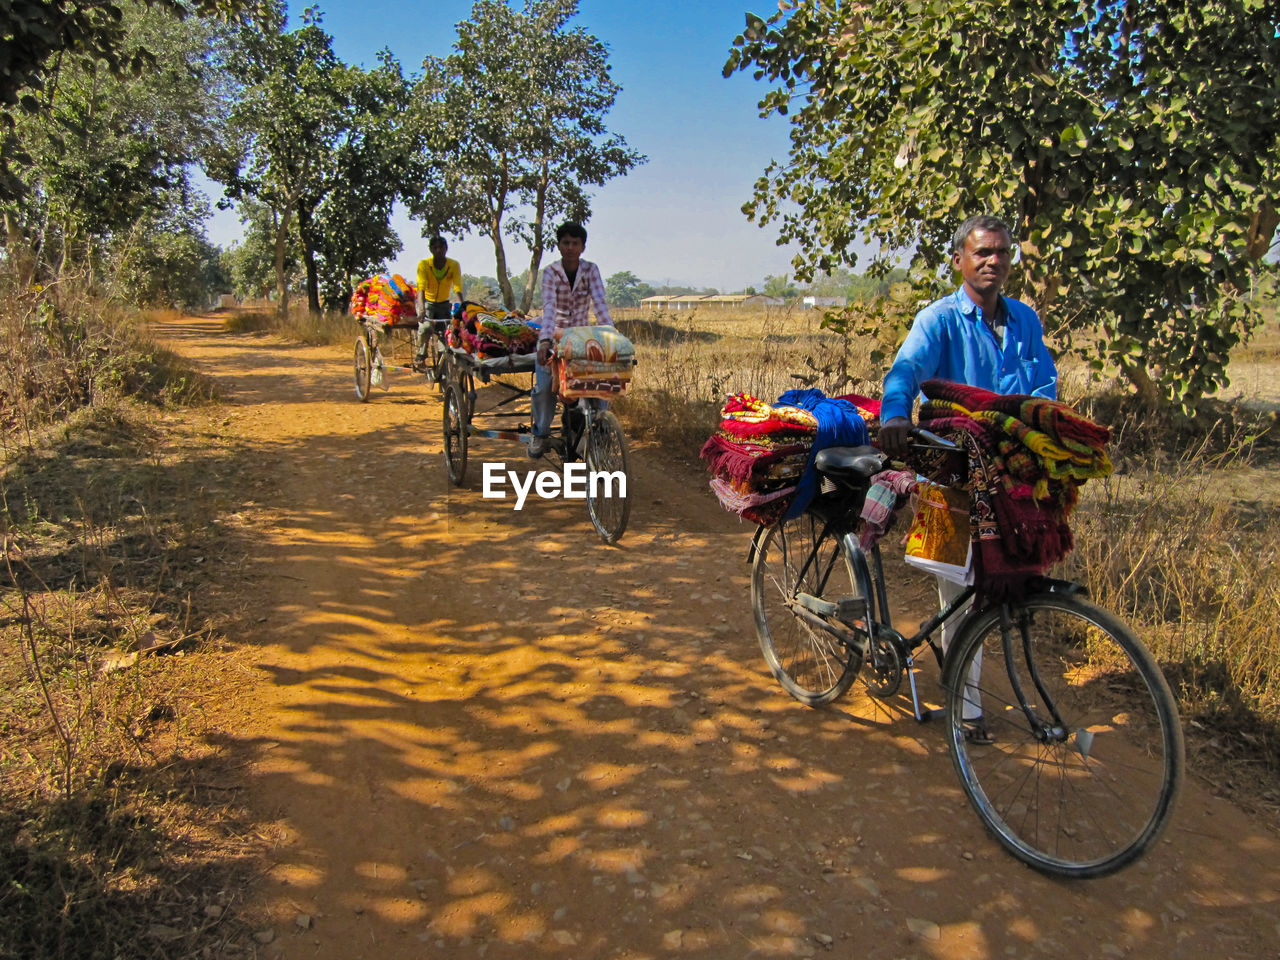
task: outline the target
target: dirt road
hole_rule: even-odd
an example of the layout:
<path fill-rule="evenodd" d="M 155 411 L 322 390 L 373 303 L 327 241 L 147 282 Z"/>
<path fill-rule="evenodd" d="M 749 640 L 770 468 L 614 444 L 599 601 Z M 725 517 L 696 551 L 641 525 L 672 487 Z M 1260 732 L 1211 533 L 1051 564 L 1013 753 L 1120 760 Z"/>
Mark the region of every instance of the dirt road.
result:
<path fill-rule="evenodd" d="M 230 400 L 211 420 L 252 450 L 256 544 L 252 630 L 237 640 L 255 650 L 256 675 L 231 714 L 229 736 L 253 759 L 244 782 L 252 809 L 279 828 L 271 865 L 249 897 L 260 957 L 394 960 L 427 957 L 719 958 L 817 956 L 860 958 L 1147 957 L 1280 957 L 1280 841 L 1192 776 L 1170 832 L 1145 860 L 1112 879 L 1054 883 L 1017 864 L 986 836 L 959 789 L 937 726 L 915 724 L 900 700 L 881 705 L 855 690 L 836 708 L 814 711 L 789 700 L 767 674 L 751 628 L 745 551 L 752 531 L 715 507 L 697 476 L 664 462 L 660 449 L 632 450 L 632 525 L 618 548 L 596 539 L 581 502 L 482 500 L 477 465 L 512 457 L 513 444 L 477 442 L 470 481 L 460 490 L 448 486 L 440 450 L 440 405 L 424 380 L 404 373 L 365 405 L 354 401 L 348 352 L 222 333 L 216 320 L 188 320 L 163 327 L 161 336 L 215 378 Z"/>

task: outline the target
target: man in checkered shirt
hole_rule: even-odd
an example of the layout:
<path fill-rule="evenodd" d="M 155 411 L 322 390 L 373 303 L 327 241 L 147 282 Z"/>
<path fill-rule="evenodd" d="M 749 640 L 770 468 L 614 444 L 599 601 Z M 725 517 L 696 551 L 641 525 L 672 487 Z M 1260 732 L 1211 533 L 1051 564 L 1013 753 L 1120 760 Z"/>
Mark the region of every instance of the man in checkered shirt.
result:
<path fill-rule="evenodd" d="M 594 307 L 596 325 L 614 325 L 605 300 L 605 286 L 597 265 L 580 258 L 586 246 L 587 231 L 577 222 L 567 222 L 558 228 L 556 234 L 561 260 L 546 267 L 541 276 L 543 315 L 539 334 L 532 402 L 533 423 L 529 455 L 533 458 L 542 457 L 548 446 L 548 433 L 555 407 L 550 358 L 556 332 L 569 327 L 593 325 L 589 314 Z"/>

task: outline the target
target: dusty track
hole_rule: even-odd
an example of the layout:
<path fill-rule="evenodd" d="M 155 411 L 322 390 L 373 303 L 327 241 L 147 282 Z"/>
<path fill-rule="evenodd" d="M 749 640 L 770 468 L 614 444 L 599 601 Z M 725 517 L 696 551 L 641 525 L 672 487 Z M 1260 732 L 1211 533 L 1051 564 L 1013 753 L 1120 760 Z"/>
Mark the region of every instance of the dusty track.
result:
<path fill-rule="evenodd" d="M 632 525 L 618 549 L 599 544 L 582 504 L 531 500 L 522 512 L 480 497 L 478 463 L 512 457 L 513 444 L 478 441 L 466 487 L 449 488 L 440 452 L 440 404 L 422 379 L 401 374 L 367 404 L 354 402 L 347 351 L 223 334 L 217 321 L 187 319 L 159 333 L 216 379 L 230 400 L 219 421 L 255 452 L 250 470 L 268 482 L 258 490 L 252 631 L 236 639 L 255 651 L 256 676 L 231 714 L 229 735 L 252 760 L 243 782 L 254 811 L 280 826 L 281 842 L 250 902 L 264 929 L 259 956 L 343 960 L 436 957 L 711 958 L 829 955 L 854 958 L 1139 957 L 1280 957 L 1280 842 L 1249 817 L 1190 777 L 1169 834 L 1139 865 L 1106 880 L 1064 884 L 1039 877 L 998 850 L 967 807 L 936 726 L 915 724 L 899 701 L 881 705 L 855 691 L 837 708 L 814 712 L 788 699 L 765 671 L 750 622 L 744 556 L 751 530 L 716 509 L 696 476 L 670 466 L 656 449 L 633 450 Z"/>

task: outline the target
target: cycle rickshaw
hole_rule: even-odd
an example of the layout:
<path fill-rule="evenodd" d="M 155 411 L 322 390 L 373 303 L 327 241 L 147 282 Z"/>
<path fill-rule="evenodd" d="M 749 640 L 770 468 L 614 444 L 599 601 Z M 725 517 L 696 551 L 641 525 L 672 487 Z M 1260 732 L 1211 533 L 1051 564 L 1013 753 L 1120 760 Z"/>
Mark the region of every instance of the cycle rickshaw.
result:
<path fill-rule="evenodd" d="M 445 335 L 438 325 L 428 338 L 425 362 L 416 362 L 418 321 L 416 315 L 413 286 L 399 276 L 370 278 L 359 285 L 352 299 L 352 315 L 359 326 L 354 349 L 354 382 L 357 399 L 366 403 L 372 386 L 385 385 L 385 376 L 388 370 L 402 370 L 425 374 L 438 390 L 447 377 L 444 368 Z"/>
<path fill-rule="evenodd" d="M 536 358 L 533 353 L 496 357 L 479 357 L 459 347 L 446 344 L 439 364 L 442 371 L 444 455 L 449 478 L 456 487 L 465 481 L 470 437 L 520 442 L 526 446 L 532 441 L 530 399 Z M 625 532 L 630 510 L 627 482 L 627 447 L 620 423 L 598 396 L 569 397 L 557 389 L 557 409 L 546 457 L 554 467 L 583 462 L 587 472 L 585 497 L 592 525 L 605 543 L 615 544 Z M 484 409 L 478 409 L 477 382 L 490 388 Z"/>

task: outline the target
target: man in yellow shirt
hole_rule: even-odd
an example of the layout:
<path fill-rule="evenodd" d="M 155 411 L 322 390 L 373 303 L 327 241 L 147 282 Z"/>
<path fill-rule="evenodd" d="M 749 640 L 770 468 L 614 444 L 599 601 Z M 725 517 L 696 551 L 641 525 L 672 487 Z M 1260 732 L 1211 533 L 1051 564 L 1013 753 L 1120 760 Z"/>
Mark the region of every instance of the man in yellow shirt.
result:
<path fill-rule="evenodd" d="M 417 334 L 417 351 L 416 362 L 420 364 L 425 361 L 427 350 L 427 338 L 433 332 L 433 328 L 443 328 L 444 322 L 449 320 L 451 311 L 450 292 L 456 290 L 458 301 L 463 299 L 462 275 L 458 261 L 446 257 L 447 243 L 442 236 L 433 236 L 429 243 L 430 257 L 419 262 L 417 272 L 419 326 Z"/>

